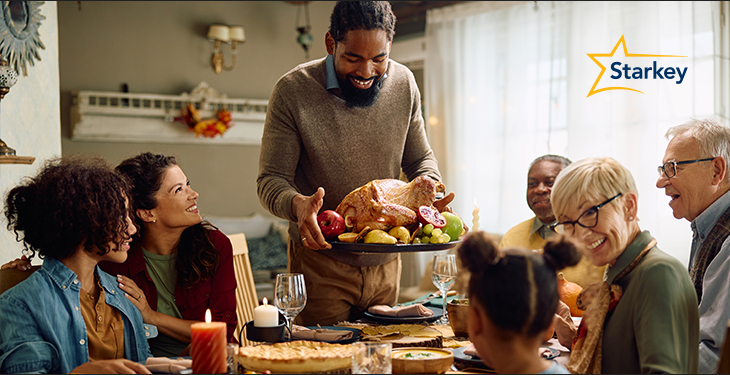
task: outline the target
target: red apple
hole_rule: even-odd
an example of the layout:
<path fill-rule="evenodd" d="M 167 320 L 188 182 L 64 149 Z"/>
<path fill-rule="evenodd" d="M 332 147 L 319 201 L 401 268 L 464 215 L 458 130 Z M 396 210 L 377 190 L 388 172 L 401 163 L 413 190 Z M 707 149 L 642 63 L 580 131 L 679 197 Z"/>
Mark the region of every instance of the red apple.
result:
<path fill-rule="evenodd" d="M 339 214 L 332 210 L 326 210 L 318 215 L 317 220 L 319 226 L 324 236 L 327 240 L 333 240 L 337 238 L 340 234 L 344 233 L 346 227 L 344 218 Z"/>

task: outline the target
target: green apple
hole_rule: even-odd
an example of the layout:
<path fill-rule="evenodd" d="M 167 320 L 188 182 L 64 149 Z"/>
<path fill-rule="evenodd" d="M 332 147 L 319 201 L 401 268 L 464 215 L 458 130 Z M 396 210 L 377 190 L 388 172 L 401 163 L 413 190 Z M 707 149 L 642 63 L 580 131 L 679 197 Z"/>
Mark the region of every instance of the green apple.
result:
<path fill-rule="evenodd" d="M 462 221 L 458 215 L 448 212 L 442 212 L 442 214 L 448 223 L 442 228 L 443 233 L 448 234 L 451 240 L 457 240 L 461 235 L 463 231 L 463 225 Z"/>

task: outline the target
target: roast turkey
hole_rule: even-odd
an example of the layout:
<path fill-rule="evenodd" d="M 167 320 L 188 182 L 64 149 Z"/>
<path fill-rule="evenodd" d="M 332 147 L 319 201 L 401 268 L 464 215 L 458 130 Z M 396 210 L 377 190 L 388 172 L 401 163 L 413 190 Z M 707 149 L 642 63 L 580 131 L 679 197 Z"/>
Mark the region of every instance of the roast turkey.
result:
<path fill-rule="evenodd" d="M 425 176 L 419 176 L 409 183 L 394 179 L 388 179 L 374 180 L 353 191 L 346 196 L 335 210 L 345 219 L 347 227 L 354 227 L 353 231 L 358 232 L 368 226 L 372 229 L 388 230 L 396 226 L 407 226 L 413 224 L 417 221 L 416 211 L 421 205 L 432 206 L 436 199 L 436 193 L 445 191 L 444 185 Z"/>

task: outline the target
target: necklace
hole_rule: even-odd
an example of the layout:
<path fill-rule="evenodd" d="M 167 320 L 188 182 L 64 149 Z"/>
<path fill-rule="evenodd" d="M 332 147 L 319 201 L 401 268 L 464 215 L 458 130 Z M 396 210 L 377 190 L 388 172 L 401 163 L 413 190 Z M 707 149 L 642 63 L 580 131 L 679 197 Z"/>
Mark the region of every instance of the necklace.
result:
<path fill-rule="evenodd" d="M 158 272 L 152 264 L 150 259 L 149 259 L 148 255 L 143 252 L 143 258 L 144 258 L 147 270 L 153 274 L 160 283 L 164 289 L 170 295 L 174 298 L 175 297 L 174 290 L 174 285 L 172 290 L 166 285 L 165 280 Z"/>

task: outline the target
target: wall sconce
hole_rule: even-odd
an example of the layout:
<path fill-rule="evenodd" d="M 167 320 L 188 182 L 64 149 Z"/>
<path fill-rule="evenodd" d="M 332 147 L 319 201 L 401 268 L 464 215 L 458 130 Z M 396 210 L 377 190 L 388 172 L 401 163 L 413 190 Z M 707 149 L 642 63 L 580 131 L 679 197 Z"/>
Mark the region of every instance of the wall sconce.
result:
<path fill-rule="evenodd" d="M 232 70 L 235 66 L 236 62 L 237 47 L 237 43 L 241 43 L 245 42 L 245 37 L 244 28 L 241 26 L 211 25 L 207 35 L 208 39 L 214 42 L 214 50 L 211 60 L 211 64 L 216 74 L 219 74 L 224 69 L 228 71 Z M 232 43 L 232 63 L 230 67 L 225 67 L 223 54 L 220 48 L 221 42 Z"/>

